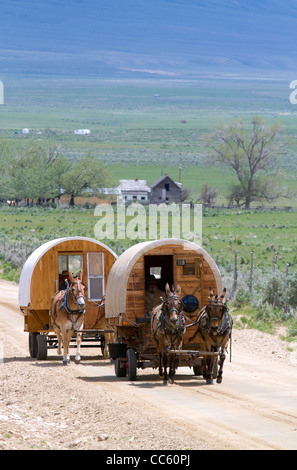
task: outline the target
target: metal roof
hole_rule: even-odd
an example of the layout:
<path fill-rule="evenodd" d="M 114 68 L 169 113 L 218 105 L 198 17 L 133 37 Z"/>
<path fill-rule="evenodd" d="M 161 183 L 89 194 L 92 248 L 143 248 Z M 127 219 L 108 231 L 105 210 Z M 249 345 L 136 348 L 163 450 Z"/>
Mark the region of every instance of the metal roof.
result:
<path fill-rule="evenodd" d="M 106 249 L 117 259 L 117 256 L 110 248 L 97 240 L 85 237 L 66 237 L 52 240 L 42 245 L 35 250 L 28 258 L 24 264 L 21 273 L 19 283 L 19 307 L 26 307 L 31 303 L 30 294 L 31 280 L 34 269 L 36 265 L 42 256 L 48 251 L 55 246 L 63 242 L 74 240 L 79 240 L 92 242 Z"/>
<path fill-rule="evenodd" d="M 121 179 L 119 187 L 121 192 L 127 192 L 131 191 L 142 192 L 150 192 L 150 188 L 147 185 L 147 184 L 146 180 L 138 180 L 140 179 L 131 180 Z"/>
<path fill-rule="evenodd" d="M 209 254 L 202 248 L 196 244 L 182 239 L 162 239 L 160 240 L 148 241 L 140 243 L 131 247 L 121 254 L 112 267 L 108 277 L 107 284 L 105 306 L 105 314 L 106 318 L 112 318 L 126 311 L 127 286 L 130 274 L 137 260 L 144 254 L 154 248 L 170 245 L 179 245 L 186 249 L 197 251 L 197 254 L 202 255 L 210 267 L 214 275 L 218 292 L 222 291 L 222 282 L 219 270 L 215 262 Z"/>

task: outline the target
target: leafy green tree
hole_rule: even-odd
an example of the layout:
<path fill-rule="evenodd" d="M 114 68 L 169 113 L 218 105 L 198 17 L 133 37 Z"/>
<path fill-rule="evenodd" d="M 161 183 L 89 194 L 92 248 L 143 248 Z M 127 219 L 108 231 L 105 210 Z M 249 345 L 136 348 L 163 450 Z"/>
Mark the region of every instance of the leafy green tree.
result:
<path fill-rule="evenodd" d="M 89 195 L 102 196 L 99 190 L 111 184 L 111 178 L 103 163 L 90 154 L 87 155 L 72 163 L 70 167 L 63 177 L 62 184 L 65 193 L 71 195 L 70 205 L 74 205 L 74 198 L 77 196 L 91 196 Z"/>
<path fill-rule="evenodd" d="M 99 195 L 102 187 L 111 184 L 111 178 L 104 166 L 99 160 L 89 154 L 75 161 L 65 158 L 59 146 L 55 145 L 48 146 L 38 142 L 31 141 L 11 142 L 5 139 L 0 139 L 0 199 L 31 200 L 41 204 L 50 199 L 59 198 L 63 193 L 71 195 L 71 204 L 74 205 L 74 196 L 82 196 Z"/>

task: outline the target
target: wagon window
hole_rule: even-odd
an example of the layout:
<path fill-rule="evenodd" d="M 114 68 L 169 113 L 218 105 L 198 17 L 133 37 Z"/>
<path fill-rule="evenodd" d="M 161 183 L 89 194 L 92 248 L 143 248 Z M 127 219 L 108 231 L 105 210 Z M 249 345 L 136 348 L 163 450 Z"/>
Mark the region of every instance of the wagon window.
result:
<path fill-rule="evenodd" d="M 88 253 L 88 278 L 89 298 L 93 300 L 101 300 L 104 294 L 104 260 L 103 253 Z"/>
<path fill-rule="evenodd" d="M 150 275 L 154 275 L 156 279 L 161 279 L 161 275 L 162 267 L 150 267 Z"/>
<path fill-rule="evenodd" d="M 76 255 L 69 254 L 65 254 L 63 255 L 59 255 L 58 259 L 59 261 L 59 274 L 61 274 L 66 271 L 71 272 L 72 272 L 74 276 L 78 275 L 80 269 L 83 273 L 83 256 L 79 254 L 80 255 L 74 254 Z"/>
<path fill-rule="evenodd" d="M 183 275 L 195 275 L 195 264 L 193 263 L 186 263 L 183 267 Z"/>
<path fill-rule="evenodd" d="M 69 272 L 71 272 L 74 277 L 78 275 L 80 270 L 83 274 L 83 254 L 60 254 L 58 257 L 59 279 L 59 290 L 66 289 L 67 285 L 66 280 L 69 281 Z M 58 284 L 56 288 L 58 291 Z M 57 284 L 57 280 L 56 283 Z"/>

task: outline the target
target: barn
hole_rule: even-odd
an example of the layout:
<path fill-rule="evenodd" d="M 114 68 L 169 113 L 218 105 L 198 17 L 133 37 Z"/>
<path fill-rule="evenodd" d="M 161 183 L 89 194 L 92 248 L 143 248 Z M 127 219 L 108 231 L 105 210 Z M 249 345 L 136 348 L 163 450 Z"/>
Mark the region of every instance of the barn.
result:
<path fill-rule="evenodd" d="M 182 191 L 181 184 L 173 181 L 167 174 L 164 174 L 159 177 L 151 186 L 150 196 L 149 200 L 151 204 L 170 203 L 181 203 L 181 197 Z"/>

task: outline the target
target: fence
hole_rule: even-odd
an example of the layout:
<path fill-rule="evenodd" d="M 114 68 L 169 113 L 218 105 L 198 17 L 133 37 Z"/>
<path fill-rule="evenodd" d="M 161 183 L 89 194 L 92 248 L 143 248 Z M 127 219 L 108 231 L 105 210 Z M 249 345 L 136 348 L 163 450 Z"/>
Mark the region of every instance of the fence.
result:
<path fill-rule="evenodd" d="M 33 241 L 21 241 L 11 240 L 6 237 L 0 237 L 0 257 L 2 261 L 8 262 L 12 262 L 16 266 L 14 267 L 19 267 L 23 265 L 26 260 L 35 249 L 40 246 L 41 242 L 37 240 L 32 242 Z"/>

